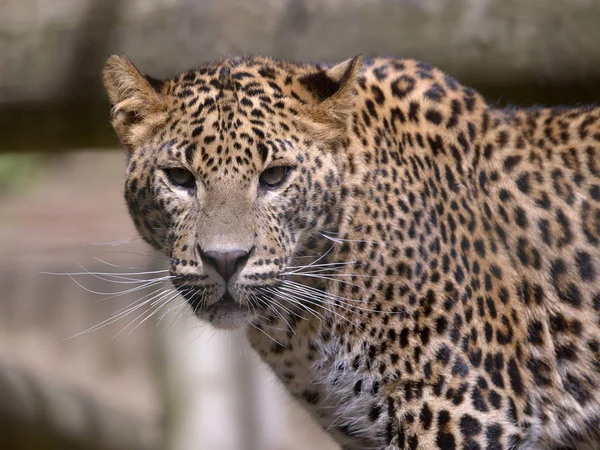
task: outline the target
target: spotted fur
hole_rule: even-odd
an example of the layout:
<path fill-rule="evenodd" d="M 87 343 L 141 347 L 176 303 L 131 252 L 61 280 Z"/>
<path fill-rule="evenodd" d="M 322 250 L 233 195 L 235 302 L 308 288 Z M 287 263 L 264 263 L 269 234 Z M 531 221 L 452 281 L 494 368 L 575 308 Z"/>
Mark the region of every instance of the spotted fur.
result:
<path fill-rule="evenodd" d="M 181 74 L 172 80 L 158 80 L 141 74 L 125 57 L 110 58 L 103 76 L 113 107 L 113 124 L 129 154 L 124 194 L 136 227 L 148 242 L 171 258 L 171 275 L 199 317 L 221 327 L 244 326 L 251 343 L 287 387 L 345 449 L 383 448 L 394 449 L 488 450 L 574 447 L 596 436 L 600 412 L 600 107 L 512 109 L 494 109 L 476 92 L 427 64 L 399 59 L 350 60 L 337 65 L 301 65 L 259 57 L 229 59 Z M 211 252 L 244 251 L 247 259 L 227 283 L 201 255 Z M 287 178 L 273 190 L 260 184 L 260 174 L 274 165 L 289 167 Z M 168 168 L 184 168 L 194 176 L 191 187 L 176 186 L 168 177 Z"/>

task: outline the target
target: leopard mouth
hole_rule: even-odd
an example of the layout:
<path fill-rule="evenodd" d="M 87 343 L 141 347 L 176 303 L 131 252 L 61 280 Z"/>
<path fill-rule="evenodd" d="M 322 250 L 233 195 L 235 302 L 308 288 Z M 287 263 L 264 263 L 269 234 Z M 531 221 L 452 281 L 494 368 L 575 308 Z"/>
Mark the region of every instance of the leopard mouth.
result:
<path fill-rule="evenodd" d="M 230 330 L 240 328 L 248 324 L 252 317 L 251 309 L 246 305 L 240 304 L 228 291 L 218 300 L 207 305 L 204 301 L 200 291 L 191 291 L 188 289 L 180 292 L 189 303 L 195 315 L 200 319 L 211 324 L 216 328 Z"/>

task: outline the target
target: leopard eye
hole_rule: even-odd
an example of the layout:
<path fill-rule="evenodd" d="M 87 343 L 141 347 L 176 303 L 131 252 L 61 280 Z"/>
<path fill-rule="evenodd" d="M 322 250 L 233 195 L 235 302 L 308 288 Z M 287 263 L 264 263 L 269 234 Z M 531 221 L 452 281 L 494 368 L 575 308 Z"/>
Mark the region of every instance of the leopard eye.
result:
<path fill-rule="evenodd" d="M 267 188 L 273 188 L 277 187 L 283 183 L 287 177 L 291 169 L 290 167 L 286 166 L 277 166 L 266 169 L 262 172 L 259 178 L 260 185 Z"/>
<path fill-rule="evenodd" d="M 181 168 L 171 168 L 169 169 L 165 169 L 165 172 L 172 183 L 177 186 L 189 189 L 196 189 L 196 181 L 194 175 L 189 171 L 185 169 Z"/>

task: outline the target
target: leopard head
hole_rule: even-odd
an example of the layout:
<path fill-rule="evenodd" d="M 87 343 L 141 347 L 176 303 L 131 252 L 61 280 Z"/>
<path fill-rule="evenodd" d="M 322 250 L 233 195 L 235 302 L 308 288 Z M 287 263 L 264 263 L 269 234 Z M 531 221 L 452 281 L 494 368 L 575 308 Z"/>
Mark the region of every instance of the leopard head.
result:
<path fill-rule="evenodd" d="M 344 187 L 346 131 L 351 123 L 361 62 L 360 56 L 327 69 L 282 63 L 266 58 L 230 59 L 184 73 L 173 79 L 161 80 L 142 74 L 126 57 L 112 56 L 107 62 L 103 73 L 105 87 L 112 105 L 112 124 L 128 155 L 125 186 L 125 198 L 137 230 L 146 241 L 169 258 L 173 284 L 191 305 L 197 316 L 223 329 L 243 326 L 273 309 L 273 288 L 279 286 L 294 269 L 298 257 L 317 245 L 321 230 L 334 230 L 340 220 Z"/>

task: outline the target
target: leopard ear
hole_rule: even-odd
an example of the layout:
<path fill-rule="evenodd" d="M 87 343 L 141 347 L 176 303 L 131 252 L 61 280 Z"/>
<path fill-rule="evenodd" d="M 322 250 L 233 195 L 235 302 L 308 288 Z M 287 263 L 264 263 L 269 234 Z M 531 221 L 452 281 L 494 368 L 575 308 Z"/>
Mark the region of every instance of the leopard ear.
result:
<path fill-rule="evenodd" d="M 362 59 L 361 54 L 327 69 L 300 77 L 300 82 L 316 99 L 318 103 L 309 105 L 308 111 L 312 119 L 319 123 L 331 126 L 335 129 L 345 129 L 349 117 L 353 109 L 357 93 L 356 84 L 361 71 Z"/>
<path fill-rule="evenodd" d="M 107 61 L 104 67 L 103 74 L 104 85 L 112 106 L 112 124 L 122 142 L 129 147 L 135 145 L 136 138 L 140 137 L 140 129 L 135 126 L 165 110 L 165 99 L 163 95 L 166 86 L 165 82 L 143 74 L 124 56 L 113 55 Z"/>

